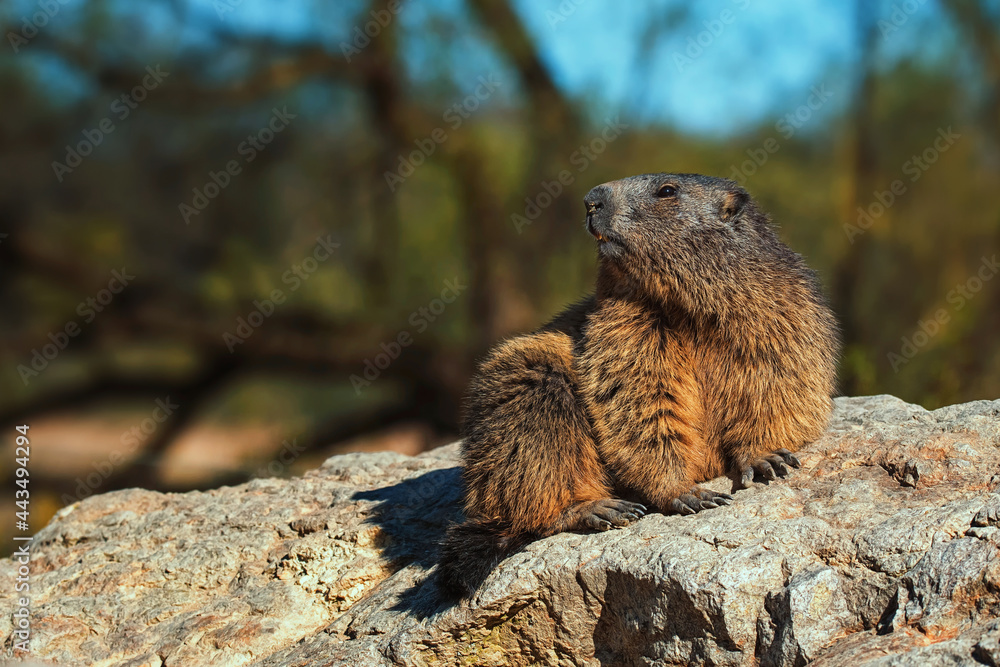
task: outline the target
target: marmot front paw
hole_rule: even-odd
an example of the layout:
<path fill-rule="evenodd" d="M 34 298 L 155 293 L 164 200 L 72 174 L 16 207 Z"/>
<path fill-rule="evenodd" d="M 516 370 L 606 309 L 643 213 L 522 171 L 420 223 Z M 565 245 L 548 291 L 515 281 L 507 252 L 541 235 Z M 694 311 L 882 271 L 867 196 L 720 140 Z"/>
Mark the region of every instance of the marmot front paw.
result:
<path fill-rule="evenodd" d="M 776 450 L 772 453 L 740 467 L 740 484 L 742 488 L 749 488 L 755 481 L 768 481 L 786 477 L 790 474 L 789 466 L 796 468 L 801 467 L 801 463 L 791 451 L 782 448 Z"/>
<path fill-rule="evenodd" d="M 610 498 L 582 503 L 568 510 L 566 520 L 575 530 L 583 530 L 606 531 L 613 527 L 620 528 L 640 519 L 646 514 L 647 510 L 643 505 L 619 499 Z"/>
<path fill-rule="evenodd" d="M 695 485 L 689 493 L 683 494 L 669 501 L 666 508 L 667 512 L 684 515 L 693 514 L 699 511 L 730 504 L 733 500 L 733 496 L 727 493 L 713 491 Z"/>

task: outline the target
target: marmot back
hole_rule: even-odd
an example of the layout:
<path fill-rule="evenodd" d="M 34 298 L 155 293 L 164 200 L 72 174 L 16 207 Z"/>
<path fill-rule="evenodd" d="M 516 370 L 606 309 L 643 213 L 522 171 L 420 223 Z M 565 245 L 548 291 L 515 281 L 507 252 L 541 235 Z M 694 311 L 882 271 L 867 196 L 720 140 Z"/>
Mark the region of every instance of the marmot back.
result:
<path fill-rule="evenodd" d="M 728 473 L 737 488 L 785 475 L 799 463 L 792 453 L 821 434 L 831 413 L 839 339 L 835 319 L 823 299 L 813 272 L 774 233 L 766 216 L 743 189 L 730 180 L 687 174 L 647 174 L 600 185 L 586 195 L 587 228 L 598 241 L 599 273 L 595 294 L 563 312 L 539 331 L 500 343 L 490 352 L 470 385 L 463 430 L 466 523 L 452 528 L 442 548 L 441 583 L 458 594 L 472 593 L 500 560 L 533 539 L 563 531 L 602 530 L 629 524 L 648 510 L 686 514 L 732 502 L 732 495 L 705 490 L 696 484 Z"/>

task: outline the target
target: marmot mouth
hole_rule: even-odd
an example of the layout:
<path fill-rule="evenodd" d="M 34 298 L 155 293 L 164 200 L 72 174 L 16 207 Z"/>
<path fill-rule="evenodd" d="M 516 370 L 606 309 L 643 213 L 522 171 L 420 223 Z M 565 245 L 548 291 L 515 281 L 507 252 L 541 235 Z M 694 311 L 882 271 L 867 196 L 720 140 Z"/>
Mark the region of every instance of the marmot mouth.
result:
<path fill-rule="evenodd" d="M 588 216 L 587 221 L 587 228 L 589 233 L 593 236 L 600 242 L 606 241 L 606 239 L 602 233 L 595 229 L 592 218 Z"/>

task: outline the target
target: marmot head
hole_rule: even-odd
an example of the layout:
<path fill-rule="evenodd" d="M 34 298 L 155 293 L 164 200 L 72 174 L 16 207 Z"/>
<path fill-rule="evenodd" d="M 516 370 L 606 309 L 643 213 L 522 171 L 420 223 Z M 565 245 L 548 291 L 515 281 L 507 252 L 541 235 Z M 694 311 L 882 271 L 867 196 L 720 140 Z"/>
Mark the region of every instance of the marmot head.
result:
<path fill-rule="evenodd" d="M 680 280 L 689 282 L 721 276 L 733 262 L 752 261 L 756 250 L 774 245 L 777 241 L 765 216 L 760 212 L 747 192 L 732 180 L 692 174 L 657 173 L 635 176 L 597 186 L 586 195 L 587 229 L 597 238 L 603 263 L 614 265 L 616 274 L 628 276 L 647 287 Z"/>
<path fill-rule="evenodd" d="M 748 233 L 746 212 L 751 200 L 747 192 L 731 180 L 692 174 L 673 174 L 662 173 L 635 176 L 598 185 L 587 194 L 584 200 L 587 211 L 587 230 L 597 238 L 602 255 L 611 258 L 621 258 L 638 253 L 649 255 L 651 259 L 676 249 L 677 244 L 697 239 L 705 240 L 713 236 L 734 237 Z M 648 269 L 656 269 L 654 265 L 647 265 Z"/>

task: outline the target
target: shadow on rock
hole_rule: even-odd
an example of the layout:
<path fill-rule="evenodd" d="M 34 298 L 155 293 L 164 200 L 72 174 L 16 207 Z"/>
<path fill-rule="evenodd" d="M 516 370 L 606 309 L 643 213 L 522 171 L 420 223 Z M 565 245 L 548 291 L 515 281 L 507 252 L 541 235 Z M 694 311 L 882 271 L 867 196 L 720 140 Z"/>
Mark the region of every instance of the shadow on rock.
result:
<path fill-rule="evenodd" d="M 355 493 L 352 499 L 372 501 L 376 503 L 368 522 L 379 526 L 385 536 L 384 557 L 399 568 L 416 565 L 427 571 L 437 564 L 440 546 L 449 525 L 463 520 L 460 503 L 462 490 L 461 467 L 434 470 L 386 487 Z M 399 596 L 395 610 L 413 612 L 420 616 L 430 615 L 452 604 L 439 595 L 435 578 L 424 577 Z"/>

